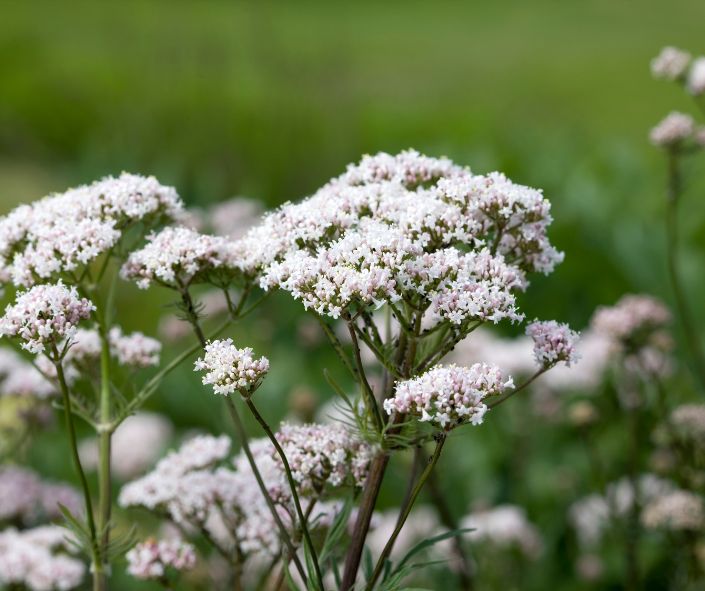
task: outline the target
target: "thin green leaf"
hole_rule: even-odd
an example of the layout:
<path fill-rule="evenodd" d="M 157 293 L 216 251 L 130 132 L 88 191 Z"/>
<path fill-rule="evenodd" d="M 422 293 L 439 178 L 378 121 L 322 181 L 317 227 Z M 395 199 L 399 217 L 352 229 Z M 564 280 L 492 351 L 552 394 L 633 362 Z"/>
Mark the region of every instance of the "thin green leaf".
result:
<path fill-rule="evenodd" d="M 426 549 L 431 547 L 437 543 L 447 539 L 454 538 L 474 530 L 471 528 L 461 528 L 459 529 L 451 530 L 424 540 L 412 547 L 402 559 L 392 573 L 393 574 L 399 570 L 414 556 Z"/>
<path fill-rule="evenodd" d="M 334 550 L 336 546 L 346 532 L 348 522 L 353 506 L 352 498 L 348 497 L 335 518 L 328 532 L 319 555 L 319 559 L 320 563 L 324 563 Z"/>

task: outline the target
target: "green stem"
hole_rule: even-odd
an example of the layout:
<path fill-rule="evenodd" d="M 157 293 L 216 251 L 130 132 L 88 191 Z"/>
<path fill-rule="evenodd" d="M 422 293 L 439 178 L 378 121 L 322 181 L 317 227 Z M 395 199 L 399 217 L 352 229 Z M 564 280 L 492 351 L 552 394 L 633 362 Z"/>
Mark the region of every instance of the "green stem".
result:
<path fill-rule="evenodd" d="M 305 543 L 311 556 L 319 589 L 323 591 L 323 581 L 317 556 L 306 521 L 307 521 L 302 508 L 291 469 L 284 451 L 275 436 L 269 425 L 261 415 L 252 401 L 250 397 L 242 396 L 246 404 L 257 421 L 263 429 L 275 448 L 283 464 L 288 482 L 291 489 L 293 499 L 297 515 L 299 520 Z"/>
<path fill-rule="evenodd" d="M 283 540 L 303 580 L 307 581 L 304 569 L 296 553 L 294 545 L 278 512 L 262 478 L 249 445 L 245 429 L 233 400 L 228 396 L 226 400 L 227 407 L 237 431 L 241 446 L 247 458 L 257 482 L 273 517 L 279 528 Z M 184 288 L 181 293 L 188 321 L 192 326 L 201 347 L 205 349 L 207 342 L 200 325 L 193 301 L 187 288 Z"/>
<path fill-rule="evenodd" d="M 101 378 L 99 416 L 99 463 L 98 468 L 99 494 L 98 528 L 100 533 L 101 559 L 106 557 L 110 539 L 110 526 L 112 499 L 111 490 L 111 438 L 113 432 L 110 427 L 111 423 L 110 388 L 110 345 L 106 327 L 101 327 L 100 331 L 101 345 Z"/>
<path fill-rule="evenodd" d="M 55 366 L 62 396 L 64 408 L 65 425 L 68 432 L 73 463 L 79 478 L 83 494 L 87 520 L 92 546 L 92 556 L 94 571 L 94 589 L 97 591 L 104 588 L 101 584 L 102 574 L 102 563 L 99 550 L 90 491 L 87 479 L 81 464 L 72 414 L 71 400 L 62 365 L 56 346 L 52 344 L 52 355 L 51 359 Z"/>
<path fill-rule="evenodd" d="M 675 300 L 677 313 L 693 363 L 694 369 L 702 388 L 705 388 L 705 357 L 700 339 L 696 333 L 692 315 L 687 302 L 678 268 L 678 249 L 679 245 L 678 222 L 678 204 L 680 195 L 682 191 L 682 181 L 679 166 L 678 153 L 670 152 L 668 156 L 667 214 L 666 219 L 668 273 Z"/>
<path fill-rule="evenodd" d="M 226 397 L 226 404 L 237 432 L 241 446 L 248 460 L 254 476 L 280 532 L 283 541 L 305 585 L 306 585 L 307 578 L 303 567 L 296 553 L 296 549 L 267 489 L 250 448 L 245 429 L 235 404 L 231 397 Z"/>
<path fill-rule="evenodd" d="M 424 470 L 420 476 L 409 497 L 408 501 L 403 508 L 398 519 L 395 529 L 385 546 L 376 564 L 374 571 L 367 584 L 366 591 L 371 591 L 382 572 L 386 560 L 392 551 L 394 544 L 402 529 L 411 511 L 416 500 L 439 459 L 442 450 L 446 439 L 446 433 L 440 433 L 436 439 L 436 446 L 432 455 Z"/>
<path fill-rule="evenodd" d="M 513 396 L 527 387 L 532 383 L 540 376 L 548 370 L 548 368 L 541 368 L 526 381 L 518 387 L 511 391 L 506 393 L 488 404 L 488 408 L 492 409 L 498 406 Z"/>
<path fill-rule="evenodd" d="M 353 324 L 354 320 L 348 319 L 347 324 L 352 343 L 356 368 L 357 377 L 362 387 L 366 401 L 366 405 L 371 413 L 378 433 L 382 433 L 384 424 L 380 412 L 376 399 L 367 379 L 361 357 L 359 344 Z"/>

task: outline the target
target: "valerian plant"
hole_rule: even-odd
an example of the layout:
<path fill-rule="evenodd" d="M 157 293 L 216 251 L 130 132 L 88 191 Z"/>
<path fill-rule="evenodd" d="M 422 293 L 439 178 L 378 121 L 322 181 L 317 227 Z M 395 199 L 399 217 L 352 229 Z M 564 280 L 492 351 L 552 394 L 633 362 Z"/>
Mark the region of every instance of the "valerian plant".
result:
<path fill-rule="evenodd" d="M 21 206 L 0 221 L 0 276 L 19 291 L 0 322 L 0 331 L 32 356 L 38 372 L 59 391 L 72 457 L 84 499 L 83 511 L 63 510 L 74 540 L 88 556 L 95 590 L 107 589 L 112 562 L 135 542 L 129 537 L 113 535 L 111 484 L 111 438 L 118 426 L 158 390 L 162 378 L 201 351 L 194 368 L 227 408 L 240 451 L 232 457 L 229 437 L 197 437 L 162 459 L 151 473 L 124 486 L 118 501 L 124 507 L 140 506 L 172 521 L 186 536 L 206 542 L 222 557 L 234 588 L 252 585 L 251 564 L 259 565 L 260 586 L 323 589 L 397 589 L 415 564 L 410 561 L 419 548 L 395 565 L 391 553 L 453 430 L 478 425 L 492 418 L 492 410 L 558 364 L 575 363 L 577 334 L 556 321 L 532 322 L 526 330 L 534 345 L 535 371 L 518 385 L 497 366 L 481 360 L 468 367 L 443 362 L 447 355 L 481 326 L 525 321 L 518 302 L 533 273 L 549 274 L 564 257 L 549 241 L 550 205 L 539 190 L 513 183 L 499 172 L 481 176 L 446 159 L 406 152 L 366 156 L 304 201 L 282 205 L 239 238 L 202 234 L 184 225 L 187 218 L 176 192 L 152 179 L 123 174 Z M 230 323 L 254 311 L 264 295 L 275 290 L 290 294 L 313 316 L 360 391 L 354 396 L 329 379 L 346 403 L 347 419 L 338 423 L 270 426 L 257 394 L 271 362 L 223 335 Z M 115 292 L 118 279 L 134 282 L 142 290 L 157 284 L 173 293 L 175 303 L 197 342 L 136 387 L 142 373 L 125 375 L 120 366 L 144 368 L 158 364 L 160 344 L 140 334 L 124 335 L 115 321 L 119 315 Z M 393 529 L 362 575 L 360 568 L 380 490 L 392 454 L 433 444 L 429 459 L 412 477 Z M 179 571 L 194 567 L 195 549 L 188 543 L 149 539 L 127 554 L 131 574 L 169 586 Z M 93 427 L 99 440 L 98 491 L 90 490 L 77 445 L 74 424 L 79 419 Z M 209 336 L 203 328 L 202 306 L 193 288 L 205 285 L 220 291 L 227 310 L 226 323 Z M 251 441 L 242 421 L 243 409 L 255 419 L 264 436 Z M 424 547 L 462 533 L 463 529 L 430 538 Z"/>

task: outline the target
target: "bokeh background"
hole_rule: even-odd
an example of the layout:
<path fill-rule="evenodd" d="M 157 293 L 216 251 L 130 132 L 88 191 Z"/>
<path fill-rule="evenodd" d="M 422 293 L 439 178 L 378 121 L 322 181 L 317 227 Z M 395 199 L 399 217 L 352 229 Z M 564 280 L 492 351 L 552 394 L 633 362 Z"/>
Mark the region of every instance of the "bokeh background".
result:
<path fill-rule="evenodd" d="M 597 305 L 613 303 L 623 292 L 649 292 L 670 301 L 663 253 L 664 157 L 648 143 L 648 130 L 671 109 L 693 111 L 687 96 L 674 86 L 651 80 L 648 64 L 663 45 L 674 44 L 696 53 L 704 51 L 705 3 L 699 0 L 643 0 L 635 2 L 551 0 L 479 2 L 249 2 L 156 0 L 111 2 L 4 2 L 0 19 L 0 213 L 49 193 L 125 170 L 154 176 L 176 187 L 190 206 L 207 206 L 236 195 L 257 198 L 268 207 L 309 194 L 362 154 L 413 147 L 432 156 L 446 155 L 480 173 L 499 169 L 518 182 L 543 188 L 553 205 L 552 242 L 566 252 L 566 261 L 550 278 L 536 278 L 521 304 L 528 316 L 555 318 L 583 328 Z M 581 589 L 561 551 L 565 537 L 553 496 L 573 464 L 581 461 L 561 452 L 550 435 L 520 483 L 511 477 L 516 442 L 487 424 L 482 433 L 458 437 L 451 443 L 466 470 L 449 474 L 448 487 L 459 510 L 477 495 L 527 504 L 548 539 L 548 557 L 523 579 L 522 588 Z M 260 316 L 237 328 L 235 338 L 271 357 L 273 370 L 261 393 L 273 421 L 287 413 L 294 391 L 322 402 L 331 396 L 320 369 L 337 363 L 324 349 L 302 347 L 298 339 L 302 309 L 282 296 L 273 297 Z M 220 409 L 187 370 L 172 378 L 150 407 L 165 412 L 183 429 L 227 430 Z M 683 269 L 693 302 L 703 301 L 700 252 L 705 245 L 702 163 L 691 162 L 684 206 Z M 168 296 L 157 291 L 145 295 L 125 285 L 118 306 L 123 325 L 154 334 Z M 30 449 L 30 461 L 48 476 L 72 478 L 62 439 L 48 432 Z M 383 502 L 394 502 L 393 484 L 385 489 Z M 705 310 L 696 305 L 697 322 L 705 321 Z"/>

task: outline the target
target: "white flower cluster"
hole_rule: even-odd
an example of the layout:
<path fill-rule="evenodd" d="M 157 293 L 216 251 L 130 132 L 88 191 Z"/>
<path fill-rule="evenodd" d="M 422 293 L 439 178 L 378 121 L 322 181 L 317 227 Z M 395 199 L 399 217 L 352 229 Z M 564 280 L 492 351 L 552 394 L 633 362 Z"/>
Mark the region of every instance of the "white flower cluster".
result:
<path fill-rule="evenodd" d="M 646 347 L 654 347 L 665 350 L 671 348 L 671 340 L 667 329 L 671 321 L 671 313 L 660 301 L 650 295 L 634 295 L 630 294 L 623 296 L 613 307 L 602 307 L 597 309 L 591 321 L 591 325 L 594 330 L 606 336 L 617 346 L 627 353 Z"/>
<path fill-rule="evenodd" d="M 637 478 L 637 495 L 629 479 L 623 478 L 608 485 L 606 495 L 593 494 L 578 500 L 572 504 L 569 510 L 569 518 L 576 531 L 578 541 L 582 547 L 591 547 L 597 545 L 601 540 L 604 533 L 614 519 L 626 516 L 631 510 L 636 500 L 639 506 L 646 506 L 652 501 L 670 493 L 674 488 L 673 484 L 651 474 L 643 474 Z"/>
<path fill-rule="evenodd" d="M 705 506 L 701 496 L 691 492 L 682 490 L 676 490 L 656 497 L 644 507 L 642 514 L 642 522 L 646 528 L 662 528 L 670 530 L 701 530 L 705 524 Z"/>
<path fill-rule="evenodd" d="M 204 385 L 212 385 L 215 393 L 224 395 L 228 395 L 236 391 L 254 391 L 269 370 L 269 360 L 264 357 L 255 360 L 252 348 L 237 349 L 233 344 L 233 340 L 229 338 L 224 340 L 216 340 L 208 343 L 205 348 L 205 356 L 195 361 L 195 371 L 205 371 L 206 373 L 202 379 Z"/>
<path fill-rule="evenodd" d="M 4 588 L 12 588 L 19 586 L 34 591 L 66 591 L 78 587 L 84 578 L 85 567 L 82 562 L 65 554 L 69 530 L 56 526 L 43 526 L 32 529 L 20 531 L 10 528 L 0 532 L 0 586 Z"/>
<path fill-rule="evenodd" d="M 536 363 L 543 369 L 548 369 L 560 362 L 564 362 L 569 367 L 580 359 L 576 348 L 579 338 L 579 334 L 571 329 L 567 324 L 562 324 L 555 321 L 535 321 L 527 326 L 526 333 L 533 341 L 533 350 Z"/>
<path fill-rule="evenodd" d="M 79 296 L 75 287 L 66 287 L 60 282 L 56 284 L 37 285 L 26 291 L 18 293 L 14 304 L 6 307 L 4 316 L 0 320 L 0 336 L 18 336 L 23 342 L 21 347 L 33 353 L 43 353 L 47 344 L 58 344 L 64 340 L 70 340 L 74 335 L 81 320 L 88 318 L 95 308 L 89 300 Z"/>
<path fill-rule="evenodd" d="M 209 226 L 213 229 L 214 233 L 221 236 L 225 236 L 231 239 L 236 239 L 242 237 L 258 220 L 262 213 L 260 201 L 243 197 L 236 197 L 217 204 L 209 209 L 207 217 Z"/>
<path fill-rule="evenodd" d="M 682 83 L 690 94 L 699 96 L 705 93 L 705 56 L 700 56 L 693 59 L 689 53 L 674 47 L 664 47 L 658 56 L 651 61 L 651 70 L 654 77 Z"/>
<path fill-rule="evenodd" d="M 158 463 L 154 471 L 124 487 L 119 496 L 120 506 L 142 506 L 168 516 L 181 527 L 205 529 L 221 548 L 230 551 L 236 547 L 244 554 L 276 556 L 281 550 L 279 530 L 243 451 L 232 460 L 232 468 L 221 464 L 227 455 L 227 438 L 202 437 L 198 442 L 186 442 L 179 451 L 168 455 Z M 363 482 L 371 455 L 367 447 L 351 435 L 331 435 L 334 429 L 310 427 L 310 432 L 324 433 L 328 442 L 301 441 L 305 428 L 298 432 L 284 427 L 277 435 L 301 484 L 302 503 L 306 506 L 315 498 L 317 509 L 311 517 L 312 528 L 325 524 L 319 518 L 331 510 L 322 499 L 322 484 L 335 487 Z M 285 526 L 293 529 L 293 501 L 282 463 L 268 438 L 250 441 L 250 447 L 265 485 Z M 334 450 L 334 442 L 348 447 Z M 194 453 L 199 461 L 187 461 Z"/>
<path fill-rule="evenodd" d="M 664 147 L 676 147 L 692 137 L 695 131 L 695 123 L 693 118 L 689 115 L 674 111 L 669 114 L 651 130 L 649 136 L 650 140 L 655 146 Z"/>
<path fill-rule="evenodd" d="M 394 156 L 382 153 L 367 157 L 299 204 L 287 204 L 272 213 L 233 246 L 242 268 L 263 273 L 259 284 L 265 289 L 282 288 L 304 303 L 305 307 L 335 318 L 352 305 L 376 306 L 406 298 L 426 300 L 438 317 L 458 324 L 470 320 L 521 319 L 514 302 L 514 292 L 526 286 L 525 271 L 550 272 L 563 257 L 549 243 L 545 233 L 551 221 L 549 204 L 539 191 L 514 184 L 499 173 L 479 177 L 445 159 L 428 158 L 410 150 Z"/>
<path fill-rule="evenodd" d="M 140 412 L 125 419 L 114 433 L 111 442 L 111 468 L 115 476 L 123 480 L 135 477 L 152 467 L 165 450 L 173 432 L 172 423 L 165 417 L 156 413 L 146 412 Z M 94 438 L 82 440 L 79 446 L 79 452 L 84 469 L 96 469 L 98 464 L 98 441 Z"/>
<path fill-rule="evenodd" d="M 156 468 L 145 476 L 128 484 L 121 490 L 118 501 L 123 507 L 140 505 L 152 510 L 159 509 L 166 511 L 177 525 L 191 522 L 204 523 L 216 499 L 219 484 L 213 477 L 212 467 L 226 457 L 230 450 L 230 440 L 226 437 L 198 436 L 186 442 L 178 451 L 170 453 L 157 464 Z"/>
<path fill-rule="evenodd" d="M 119 327 L 114 327 L 110 330 L 109 337 L 109 341 L 111 353 L 117 360 L 120 365 L 142 368 L 146 367 L 159 365 L 160 355 L 162 347 L 160 342 L 139 332 L 135 332 L 125 335 Z"/>
<path fill-rule="evenodd" d="M 175 288 L 181 288 L 204 281 L 214 272 L 234 273 L 240 268 L 233 255 L 232 245 L 226 238 L 201 234 L 185 227 L 168 227 L 155 234 L 148 235 L 148 242 L 142 249 L 132 252 L 121 269 L 121 275 L 123 279 L 135 281 L 139 288 L 146 289 L 152 282 Z"/>
<path fill-rule="evenodd" d="M 500 505 L 491 509 L 472 513 L 462 519 L 460 527 L 473 530 L 467 534 L 468 539 L 485 544 L 488 543 L 498 548 L 517 548 L 526 556 L 530 558 L 537 558 L 543 548 L 542 538 L 537 528 L 529 521 L 523 508 L 512 505 Z"/>
<path fill-rule="evenodd" d="M 701 442 L 705 442 L 705 404 L 698 404 L 693 403 L 681 405 L 675 408 L 670 416 L 670 420 L 671 424 L 678 434 L 684 438 L 692 441 Z"/>
<path fill-rule="evenodd" d="M 451 365 L 434 367 L 420 376 L 397 384 L 394 397 L 384 400 L 384 408 L 387 413 L 411 414 L 419 417 L 422 422 L 428 421 L 446 430 L 466 422 L 476 425 L 481 424 L 488 407 L 483 401 L 485 397 L 500 394 L 507 388 L 513 387 L 513 379 L 505 377 L 496 366 L 483 363 L 477 363 L 468 368 Z"/>
<path fill-rule="evenodd" d="M 674 47 L 668 46 L 662 49 L 658 56 L 651 61 L 651 69 L 652 75 L 656 78 L 674 81 L 684 77 L 691 60 L 691 54 Z"/>
<path fill-rule="evenodd" d="M 6 466 L 0 469 L 0 521 L 15 522 L 26 524 L 31 524 L 46 520 L 52 520 L 61 516 L 58 504 L 65 505 L 73 514 L 80 514 L 83 506 L 82 498 L 76 489 L 67 484 L 48 481 L 44 481 L 34 472 L 26 468 Z"/>
<path fill-rule="evenodd" d="M 692 63 L 689 74 L 687 84 L 687 88 L 690 93 L 696 96 L 699 96 L 705 93 L 705 57 L 697 57 Z"/>
<path fill-rule="evenodd" d="M 109 332 L 108 339 L 111 356 L 115 358 L 120 365 L 141 368 L 158 365 L 162 346 L 160 342 L 139 332 L 135 332 L 125 335 L 120 327 L 114 325 Z M 102 346 L 100 335 L 96 329 L 87 329 L 79 328 L 70 339 L 71 343 L 63 359 L 64 367 L 67 374 L 73 376 L 78 375 L 81 370 L 86 370 L 100 358 Z M 54 375 L 54 371 L 49 365 L 40 363 L 41 369 L 48 375 Z"/>
<path fill-rule="evenodd" d="M 12 350 L 7 348 L 0 348 L 0 396 L 13 396 L 33 398 L 41 400 L 45 399 L 56 393 L 55 386 L 30 363 L 26 361 Z"/>
<path fill-rule="evenodd" d="M 317 424 L 297 425 L 283 423 L 276 436 L 283 449 L 292 470 L 293 476 L 303 494 L 308 494 L 314 491 L 320 492 L 327 485 L 335 487 L 341 486 L 348 481 L 355 486 L 360 487 L 364 485 L 368 468 L 374 452 L 371 446 L 361 440 L 342 424 L 324 425 Z"/>
<path fill-rule="evenodd" d="M 128 565 L 128 573 L 136 578 L 144 580 L 158 580 L 165 577 L 169 569 L 180 571 L 194 569 L 196 562 L 196 555 L 194 547 L 190 544 L 177 540 L 164 540 L 148 539 L 143 542 L 139 543 L 126 554 Z"/>
<path fill-rule="evenodd" d="M 182 207 L 181 201 L 173 188 L 160 185 L 155 178 L 124 174 L 116 178 L 108 177 L 92 184 L 71 189 L 61 194 L 52 195 L 28 205 L 22 205 L 0 220 L 0 278 L 4 281 L 11 281 L 16 285 L 28 287 L 37 282 L 75 271 L 82 265 L 86 265 L 117 244 L 123 231 L 135 222 L 152 223 L 171 218 L 178 214 Z"/>

